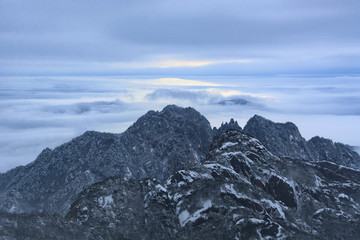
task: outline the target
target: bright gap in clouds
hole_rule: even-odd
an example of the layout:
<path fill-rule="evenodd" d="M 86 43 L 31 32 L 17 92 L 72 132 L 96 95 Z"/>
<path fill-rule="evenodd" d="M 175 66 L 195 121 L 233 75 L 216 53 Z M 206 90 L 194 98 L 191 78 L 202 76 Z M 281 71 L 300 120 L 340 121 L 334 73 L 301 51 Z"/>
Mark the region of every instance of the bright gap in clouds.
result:
<path fill-rule="evenodd" d="M 171 60 L 167 60 L 155 64 L 156 67 L 164 68 L 181 67 L 198 67 L 202 66 L 219 64 L 232 63 L 249 63 L 255 61 L 251 59 L 247 59 L 227 60 L 217 60 L 199 61 L 179 60 L 173 60 L 169 59 Z"/>
<path fill-rule="evenodd" d="M 238 59 L 216 60 L 191 60 L 177 59 L 172 57 L 164 56 L 156 56 L 153 60 L 145 61 L 128 62 L 128 61 L 124 62 L 120 62 L 110 63 L 109 66 L 114 69 L 139 68 L 170 68 L 191 67 L 189 68 L 201 67 L 209 65 L 226 64 L 238 63 L 239 64 L 252 63 L 256 61 L 253 59 Z"/>

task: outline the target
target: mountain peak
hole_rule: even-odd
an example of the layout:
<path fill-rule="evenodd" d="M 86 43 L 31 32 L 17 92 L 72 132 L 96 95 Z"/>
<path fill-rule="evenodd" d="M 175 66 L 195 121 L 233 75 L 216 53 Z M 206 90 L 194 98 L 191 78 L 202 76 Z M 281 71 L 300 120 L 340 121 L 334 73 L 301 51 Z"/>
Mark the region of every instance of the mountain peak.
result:
<path fill-rule="evenodd" d="M 270 120 L 265 118 L 260 115 L 255 114 L 252 118 L 249 119 L 262 120 L 263 120 L 272 121 Z"/>
<path fill-rule="evenodd" d="M 65 214 L 76 195 L 86 187 L 93 183 L 112 176 L 118 176 L 127 179 L 133 178 L 142 179 L 148 177 L 155 177 L 160 180 L 164 180 L 179 169 L 186 169 L 200 162 L 205 158 L 213 136 L 212 130 L 209 121 L 192 107 L 184 108 L 173 105 L 169 105 L 160 112 L 156 111 L 150 111 L 141 117 L 121 135 L 89 131 L 67 143 L 61 145 L 53 150 L 44 150 L 35 161 L 18 170 L 9 172 L 0 176 L 1 183 L 0 192 L 1 197 L 0 208 L 7 210 L 13 209 L 17 212 L 27 212 L 46 209 Z"/>
<path fill-rule="evenodd" d="M 249 119 L 249 120 L 244 128 L 244 132 L 249 134 L 255 137 L 261 141 L 268 149 L 274 153 L 278 154 L 279 156 L 290 157 L 296 158 L 309 159 L 308 153 L 305 139 L 301 135 L 297 127 L 294 123 L 289 122 L 283 123 L 276 123 L 263 117 L 258 115 L 254 115 L 253 117 Z"/>
<path fill-rule="evenodd" d="M 178 116 L 185 117 L 202 117 L 202 116 L 198 111 L 191 107 L 185 107 L 187 108 L 180 107 L 176 105 L 167 105 L 167 106 L 163 108 L 163 110 L 158 114 L 163 115 L 167 115 L 171 117 L 180 117 Z"/>
<path fill-rule="evenodd" d="M 183 108 L 183 107 L 178 106 L 174 104 L 170 104 L 170 105 L 165 106 L 161 112 L 166 112 L 171 111 L 176 112 L 183 111 L 188 109 L 192 109 L 192 110 L 196 111 L 196 110 L 190 107 Z"/>

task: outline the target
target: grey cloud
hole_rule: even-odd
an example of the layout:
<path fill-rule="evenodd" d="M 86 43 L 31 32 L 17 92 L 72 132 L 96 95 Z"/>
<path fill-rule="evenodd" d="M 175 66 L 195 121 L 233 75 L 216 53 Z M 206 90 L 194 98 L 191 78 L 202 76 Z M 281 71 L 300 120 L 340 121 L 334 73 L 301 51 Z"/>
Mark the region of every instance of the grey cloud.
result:
<path fill-rule="evenodd" d="M 100 120 L 103 122 L 110 122 L 115 121 L 114 115 L 122 114 L 123 112 L 130 111 L 131 113 L 131 108 L 126 104 L 118 100 L 112 101 L 79 102 L 73 104 L 53 105 L 45 103 L 37 104 L 19 104 L 20 108 L 15 102 L 12 106 L 3 105 L 3 109 L 0 113 L 2 116 L 0 119 L 0 125 L 9 129 L 24 129 L 22 130 L 40 128 L 56 128 L 67 127 L 71 128 L 77 126 L 78 124 L 83 126 L 83 129 L 88 127 L 90 128 L 97 125 Z"/>
<path fill-rule="evenodd" d="M 85 3 L 81 1 L 13 1 L 5 0 L 0 2 L 0 48 L 1 72 L 12 73 L 21 71 L 39 73 L 48 71 L 53 73 L 72 72 L 102 72 L 117 71 L 105 64 L 120 61 L 139 61 L 150 60 L 157 56 L 162 55 L 193 60 L 212 59 L 253 58 L 264 62 L 247 65 L 243 68 L 238 64 L 228 70 L 226 66 L 220 66 L 211 72 L 225 74 L 282 72 L 300 73 L 305 72 L 336 72 L 355 69 L 359 62 L 359 43 L 360 31 L 357 25 L 360 20 L 360 16 L 357 11 L 360 7 L 359 1 L 353 0 L 339 2 L 334 0 L 306 1 L 286 1 L 282 0 L 268 1 L 175 1 L 89 1 Z M 176 73 L 176 70 L 152 69 L 139 69 L 140 73 L 157 74 Z M 203 68 L 196 70 L 191 68 L 189 74 L 199 72 L 205 75 L 210 68 Z M 117 72 L 133 74 L 130 69 L 122 69 Z M 66 64 L 70 61 L 75 64 Z"/>
<path fill-rule="evenodd" d="M 128 127 L 139 117 L 151 107 L 138 106 L 135 104 L 124 104 L 118 101 L 108 102 L 97 101 L 84 104 L 73 104 L 58 106 L 45 106 L 43 102 L 40 106 L 32 105 L 28 105 L 24 106 L 20 103 L 13 103 L 13 105 L 1 108 L 0 113 L 0 130 L 2 138 L 0 140 L 0 172 L 3 172 L 13 167 L 33 161 L 40 152 L 46 147 L 53 148 L 81 134 L 87 130 L 93 130 L 119 133 L 123 131 Z M 55 113 L 60 110 L 64 112 L 60 113 Z"/>
<path fill-rule="evenodd" d="M 273 112 L 293 114 L 314 115 L 321 114 L 327 115 L 358 116 L 360 115 L 360 96 L 346 96 L 337 91 L 335 94 L 339 94 L 334 96 L 332 92 L 325 92 L 325 94 L 320 92 L 310 92 L 302 91 L 299 95 L 291 96 L 291 95 L 282 97 L 282 100 L 278 101 L 269 101 L 267 105 L 269 106 L 269 111 Z"/>
<path fill-rule="evenodd" d="M 62 105 L 48 106 L 44 107 L 44 111 L 51 112 L 57 114 L 83 114 L 91 112 L 91 111 L 103 113 L 118 112 L 123 110 L 124 106 L 124 105 L 120 100 L 117 100 L 113 101 L 104 101 L 86 102 L 74 103 L 76 104 Z"/>
<path fill-rule="evenodd" d="M 197 104 L 204 105 L 202 104 L 215 105 L 223 105 L 221 106 L 235 105 L 249 108 L 260 109 L 265 109 L 264 100 L 254 97 L 247 95 L 236 95 L 229 97 L 224 97 L 220 92 L 204 90 L 198 90 L 176 89 L 157 89 L 151 93 L 150 93 L 145 96 L 146 99 L 154 101 L 159 100 L 168 100 L 169 104 L 176 102 L 180 103 L 185 101 L 191 103 L 192 105 Z"/>
<path fill-rule="evenodd" d="M 42 127 L 44 128 L 30 129 L 13 129 L 1 128 L 2 138 L 0 141 L 0 154 L 1 158 L 0 165 L 0 173 L 20 165 L 25 165 L 31 161 L 35 160 L 36 157 L 44 148 L 49 147 L 53 148 L 69 140 L 73 137 L 74 133 L 73 129 L 65 128 L 56 128 Z"/>

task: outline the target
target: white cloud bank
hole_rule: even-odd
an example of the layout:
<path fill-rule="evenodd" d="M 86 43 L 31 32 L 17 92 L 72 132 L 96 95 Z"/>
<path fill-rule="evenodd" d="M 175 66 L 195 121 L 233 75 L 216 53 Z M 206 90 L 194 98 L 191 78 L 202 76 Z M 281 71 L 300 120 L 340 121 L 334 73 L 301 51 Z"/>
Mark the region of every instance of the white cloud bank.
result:
<path fill-rule="evenodd" d="M 0 93 L 0 129 L 2 136 L 0 143 L 0 173 L 13 167 L 33 161 L 45 147 L 53 148 L 88 130 L 105 131 L 118 133 L 123 131 L 149 110 L 160 110 L 168 104 L 177 104 L 184 107 L 191 106 L 195 108 L 208 118 L 213 126 L 218 126 L 223 122 L 235 117 L 243 127 L 249 118 L 256 113 L 273 120 L 282 122 L 291 121 L 297 124 L 303 135 L 307 138 L 317 135 L 353 145 L 360 145 L 358 134 L 360 130 L 360 90 L 359 77 L 320 78 L 292 77 L 210 77 L 175 79 L 158 78 L 152 79 L 113 76 L 107 77 L 68 76 L 50 77 L 23 77 L 0 77 L 1 84 Z M 174 86 L 172 81 L 177 82 Z"/>

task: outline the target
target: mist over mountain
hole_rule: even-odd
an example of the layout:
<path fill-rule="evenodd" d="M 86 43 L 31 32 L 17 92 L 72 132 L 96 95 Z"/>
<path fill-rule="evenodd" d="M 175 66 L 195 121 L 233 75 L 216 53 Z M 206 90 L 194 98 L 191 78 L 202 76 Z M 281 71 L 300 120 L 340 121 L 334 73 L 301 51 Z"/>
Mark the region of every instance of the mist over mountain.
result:
<path fill-rule="evenodd" d="M 159 112 L 150 111 L 141 117 L 123 133 L 117 134 L 90 131 L 52 150 L 47 148 L 30 164 L 18 167 L 0 175 L 0 236 L 4 239 L 198 239 L 256 239 L 269 238 L 324 239 L 358 239 L 360 235 L 360 157 L 350 146 L 319 137 L 315 137 L 306 142 L 294 123 L 276 123 L 257 115 L 251 118 L 243 129 L 233 119 L 212 130 L 209 121 L 193 108 L 185 108 L 169 105 Z"/>

